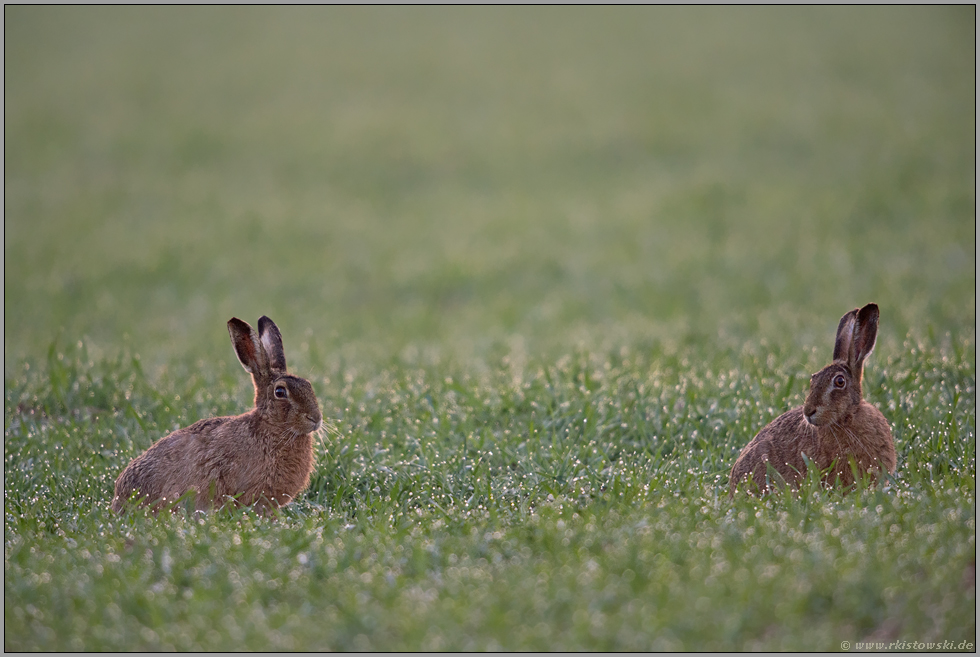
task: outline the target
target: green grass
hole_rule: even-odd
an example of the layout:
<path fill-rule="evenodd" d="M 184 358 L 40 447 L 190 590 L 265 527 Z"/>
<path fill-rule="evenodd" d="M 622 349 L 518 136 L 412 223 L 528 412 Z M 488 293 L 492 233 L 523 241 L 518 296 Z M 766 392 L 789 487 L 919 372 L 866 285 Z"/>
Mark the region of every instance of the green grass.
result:
<path fill-rule="evenodd" d="M 4 647 L 8 650 L 613 650 L 840 649 L 842 641 L 975 641 L 975 8 L 137 8 L 7 7 L 5 13 L 4 429 Z M 276 522 L 244 512 L 118 517 L 109 510 L 113 482 L 127 462 L 164 434 L 203 417 L 247 411 L 251 388 L 229 345 L 224 324 L 232 315 L 253 323 L 263 313 L 277 320 L 292 371 L 311 379 L 328 422 L 310 487 Z M 885 487 L 844 495 L 809 484 L 800 494 L 727 500 L 727 473 L 739 451 L 764 424 L 803 399 L 809 374 L 828 362 L 839 316 L 871 300 L 881 305 L 881 332 L 866 372 L 866 395 L 891 421 L 900 463 Z"/>

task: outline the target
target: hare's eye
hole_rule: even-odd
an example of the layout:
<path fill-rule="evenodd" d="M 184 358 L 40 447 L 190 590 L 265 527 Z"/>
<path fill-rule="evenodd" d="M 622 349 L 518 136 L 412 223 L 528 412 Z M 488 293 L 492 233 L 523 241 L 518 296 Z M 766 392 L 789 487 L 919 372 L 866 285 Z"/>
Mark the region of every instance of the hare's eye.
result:
<path fill-rule="evenodd" d="M 287 397 L 287 389 L 283 386 L 276 386 L 274 393 L 276 398 L 283 399 Z"/>
<path fill-rule="evenodd" d="M 834 378 L 833 382 L 836 388 L 844 388 L 846 384 L 845 376 L 839 374 Z"/>

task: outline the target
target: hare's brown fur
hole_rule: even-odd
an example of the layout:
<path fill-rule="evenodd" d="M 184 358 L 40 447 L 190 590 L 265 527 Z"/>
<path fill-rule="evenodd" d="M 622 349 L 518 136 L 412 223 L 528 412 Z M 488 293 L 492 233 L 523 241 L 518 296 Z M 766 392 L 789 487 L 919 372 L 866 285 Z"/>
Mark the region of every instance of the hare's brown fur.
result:
<path fill-rule="evenodd" d="M 122 511 L 128 500 L 141 500 L 156 510 L 167 507 L 187 493 L 193 493 L 195 508 L 207 509 L 233 501 L 239 505 L 275 508 L 291 502 L 308 484 L 314 461 L 312 433 L 319 428 L 322 418 L 311 384 L 304 379 L 287 374 L 279 332 L 270 319 L 262 317 L 257 335 L 245 322 L 233 318 L 229 323 L 233 343 L 244 368 L 251 373 L 255 387 L 255 409 L 242 415 L 204 419 L 162 438 L 129 464 L 117 479 L 112 509 Z"/>
<path fill-rule="evenodd" d="M 862 398 L 863 363 L 873 349 L 877 333 L 878 307 L 874 304 L 869 304 L 862 309 L 856 309 L 844 315 L 839 324 L 833 362 L 811 377 L 811 387 L 804 405 L 791 409 L 764 427 L 742 451 L 731 470 L 730 479 L 730 497 L 739 485 L 747 481 L 751 492 L 766 493 L 773 484 L 786 483 L 795 489 L 807 472 L 806 458 L 823 473 L 823 483 L 850 488 L 855 482 L 852 460 L 859 474 L 868 474 L 873 480 L 882 469 L 891 473 L 896 469 L 896 455 L 889 424 L 880 411 Z"/>
<path fill-rule="evenodd" d="M 829 485 L 851 486 L 854 482 L 850 461 L 853 457 L 859 472 L 869 473 L 874 477 L 880 463 L 888 472 L 894 472 L 896 465 L 895 451 L 892 442 L 883 436 L 891 437 L 887 419 L 873 406 L 865 401 L 849 421 L 839 426 L 814 427 L 806 421 L 802 406 L 791 409 L 764 427 L 742 451 L 732 469 L 730 479 L 730 494 L 734 494 L 737 485 L 749 478 L 754 492 L 766 492 L 770 485 L 767 481 L 768 463 L 775 472 L 769 475 L 769 483 L 774 484 L 780 483 L 773 474 L 795 488 L 806 474 L 807 468 L 803 455 L 822 472 L 827 471 L 822 480 Z"/>

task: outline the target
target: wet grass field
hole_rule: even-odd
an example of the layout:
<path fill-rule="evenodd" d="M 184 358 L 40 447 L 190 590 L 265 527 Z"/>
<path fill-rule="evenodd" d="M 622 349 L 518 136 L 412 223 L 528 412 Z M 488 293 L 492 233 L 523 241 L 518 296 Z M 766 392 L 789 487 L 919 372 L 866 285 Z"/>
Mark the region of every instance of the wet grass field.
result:
<path fill-rule="evenodd" d="M 5 18 L 4 419 L 5 650 L 839 650 L 866 641 L 975 641 L 975 282 L 975 8 L 949 8 L 134 8 L 6 7 Z M 229 344 L 224 322 L 236 315 L 253 324 L 264 313 L 280 326 L 291 371 L 311 380 L 327 421 L 309 488 L 276 522 L 243 511 L 118 517 L 109 510 L 113 482 L 126 464 L 164 434 L 204 417 L 245 412 L 252 389 Z M 809 375 L 829 362 L 840 315 L 872 300 L 882 308 L 878 346 L 866 365 L 865 395 L 891 422 L 899 467 L 885 487 L 842 495 L 809 483 L 800 494 L 727 500 L 727 475 L 739 451 L 765 423 L 804 399 Z"/>

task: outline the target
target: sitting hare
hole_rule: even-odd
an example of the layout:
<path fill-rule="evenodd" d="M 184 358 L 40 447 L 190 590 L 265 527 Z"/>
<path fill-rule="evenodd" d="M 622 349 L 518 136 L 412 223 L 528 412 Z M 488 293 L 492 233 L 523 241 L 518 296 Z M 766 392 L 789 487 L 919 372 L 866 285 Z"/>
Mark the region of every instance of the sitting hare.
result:
<path fill-rule="evenodd" d="M 256 506 L 262 511 L 288 504 L 307 486 L 314 461 L 312 433 L 321 427 L 322 415 L 310 381 L 288 374 L 280 331 L 272 320 L 264 316 L 258 320 L 258 334 L 245 322 L 235 317 L 228 321 L 228 328 L 235 351 L 244 369 L 251 374 L 255 390 L 255 408 L 243 415 L 205 419 L 163 437 L 130 463 L 116 480 L 112 509 L 122 511 L 130 500 L 152 505 L 154 511 L 170 506 L 185 493 L 192 492 L 197 510 L 211 508 L 233 500 L 236 505 Z"/>
<path fill-rule="evenodd" d="M 832 362 L 811 377 L 810 388 L 804 405 L 788 411 L 764 427 L 742 451 L 731 470 L 729 496 L 733 497 L 737 487 L 748 479 L 750 491 L 764 493 L 781 479 L 796 488 L 805 475 L 807 467 L 804 456 L 825 474 L 822 481 L 828 485 L 838 484 L 848 489 L 855 482 L 850 462 L 855 461 L 859 473 L 869 473 L 873 479 L 881 468 L 892 474 L 896 466 L 896 454 L 889 424 L 878 409 L 862 399 L 863 364 L 875 346 L 879 315 L 878 305 L 872 303 L 849 312 L 842 317 L 838 326 Z"/>

